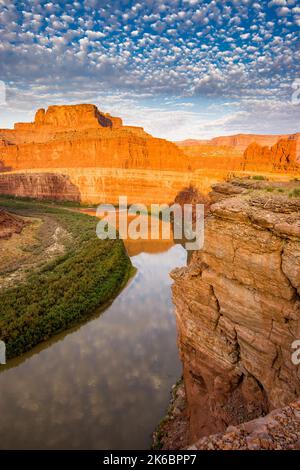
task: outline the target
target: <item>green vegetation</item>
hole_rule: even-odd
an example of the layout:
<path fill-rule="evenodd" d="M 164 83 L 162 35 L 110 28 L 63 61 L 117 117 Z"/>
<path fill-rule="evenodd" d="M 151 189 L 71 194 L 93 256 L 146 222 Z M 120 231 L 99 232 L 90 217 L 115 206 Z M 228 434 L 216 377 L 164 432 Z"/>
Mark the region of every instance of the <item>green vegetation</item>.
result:
<path fill-rule="evenodd" d="M 166 414 L 161 420 L 157 426 L 152 436 L 152 441 L 151 450 L 162 450 L 165 444 L 165 440 L 168 436 L 168 429 L 170 425 L 176 418 L 175 410 L 176 406 L 176 401 L 179 388 L 183 386 L 183 377 L 180 377 L 172 388 L 171 394 L 171 398 L 167 409 Z"/>
<path fill-rule="evenodd" d="M 27 351 L 40 342 L 61 331 L 81 321 L 94 311 L 98 306 L 104 306 L 111 301 L 125 284 L 132 272 L 132 265 L 121 240 L 99 240 L 96 236 L 96 226 L 98 219 L 91 216 L 41 204 L 7 200 L 0 200 L 0 204 L 5 207 L 21 214 L 37 217 L 50 216 L 71 234 L 71 241 L 66 248 L 65 254 L 46 263 L 17 286 L 0 291 L 0 337 L 6 344 L 8 358 L 14 357 Z"/>
<path fill-rule="evenodd" d="M 18 202 L 25 202 L 41 204 L 45 204 L 53 206 L 59 206 L 69 208 L 97 208 L 102 202 L 94 203 L 83 203 L 78 201 L 70 200 L 59 200 L 55 201 L 50 199 L 45 199 L 41 200 L 33 197 L 26 197 L 10 195 L 1 195 L 1 201 L 10 200 Z"/>
<path fill-rule="evenodd" d="M 257 180 L 260 181 L 267 180 L 267 178 L 262 175 L 254 175 L 250 178 L 253 180 Z"/>
<path fill-rule="evenodd" d="M 300 188 L 296 188 L 292 189 L 289 193 L 289 197 L 298 197 L 296 198 L 300 197 Z"/>

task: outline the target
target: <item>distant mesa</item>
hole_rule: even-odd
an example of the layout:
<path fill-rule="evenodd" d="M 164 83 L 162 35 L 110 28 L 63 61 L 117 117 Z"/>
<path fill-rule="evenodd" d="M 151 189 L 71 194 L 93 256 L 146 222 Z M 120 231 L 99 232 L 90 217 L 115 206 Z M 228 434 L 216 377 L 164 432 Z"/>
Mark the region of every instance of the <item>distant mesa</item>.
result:
<path fill-rule="evenodd" d="M 289 137 L 289 134 L 279 135 L 248 134 L 235 134 L 237 135 L 222 136 L 216 137 L 209 140 L 203 140 L 189 139 L 182 141 L 176 142 L 177 146 L 183 147 L 197 145 L 206 145 L 220 147 L 224 146 L 227 147 L 231 147 L 243 153 L 250 144 L 255 143 L 264 146 L 271 146 L 278 142 L 279 139 L 284 139 Z"/>
<path fill-rule="evenodd" d="M 102 112 L 93 104 L 80 104 L 78 105 L 49 106 L 47 110 L 41 108 L 36 112 L 34 122 L 30 123 L 16 123 L 13 130 L 5 129 L 0 129 L 0 158 L 6 166 L 15 170 L 40 168 L 80 168 L 84 167 L 136 169 L 183 170 L 188 169 L 188 164 L 181 150 L 174 144 L 163 139 L 154 138 L 141 127 L 129 126 L 124 126 L 121 118 Z"/>
<path fill-rule="evenodd" d="M 35 115 L 35 119 L 33 123 L 16 123 L 13 128 L 18 131 L 26 130 L 53 129 L 84 129 L 104 127 L 114 128 L 114 129 L 122 127 L 123 123 L 121 118 L 111 116 L 107 114 L 100 112 L 96 106 L 91 104 L 83 104 L 79 105 L 60 105 L 49 106 L 47 110 L 43 109 L 44 108 L 38 110 Z"/>

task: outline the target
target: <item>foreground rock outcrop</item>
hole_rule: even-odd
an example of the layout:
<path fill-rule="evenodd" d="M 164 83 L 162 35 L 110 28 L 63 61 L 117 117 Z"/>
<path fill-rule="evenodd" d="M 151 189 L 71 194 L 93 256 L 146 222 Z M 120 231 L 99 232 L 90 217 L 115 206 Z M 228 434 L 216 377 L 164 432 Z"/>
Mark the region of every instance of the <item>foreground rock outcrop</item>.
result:
<path fill-rule="evenodd" d="M 250 421 L 238 426 L 231 426 L 223 433 L 217 434 L 202 438 L 189 448 L 191 450 L 300 450 L 300 400 L 283 408 L 272 411 L 265 417 Z"/>
<path fill-rule="evenodd" d="M 205 240 L 203 249 L 193 254 L 187 268 L 176 269 L 170 274 L 174 280 L 173 291 L 178 329 L 178 343 L 183 364 L 189 426 L 188 443 L 194 443 L 202 437 L 216 433 L 223 433 L 229 425 L 238 426 L 242 423 L 264 416 L 272 410 L 283 407 L 296 401 L 300 395 L 300 367 L 292 362 L 292 344 L 300 335 L 300 183 L 277 184 L 264 181 L 234 180 L 230 182 L 216 185 L 212 194 L 213 203 L 205 225 Z"/>
<path fill-rule="evenodd" d="M 24 219 L 1 208 L 0 209 L 0 240 L 9 238 L 14 234 L 20 234 L 27 223 Z"/>

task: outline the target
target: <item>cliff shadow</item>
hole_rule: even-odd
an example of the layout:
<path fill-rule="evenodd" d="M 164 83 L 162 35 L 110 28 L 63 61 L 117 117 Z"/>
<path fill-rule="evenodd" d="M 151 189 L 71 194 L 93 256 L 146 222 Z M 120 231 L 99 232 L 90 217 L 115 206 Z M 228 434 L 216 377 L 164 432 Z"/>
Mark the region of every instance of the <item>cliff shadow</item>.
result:
<path fill-rule="evenodd" d="M 54 173 L 25 173 L 0 173 L 0 195 L 4 195 L 23 198 L 27 198 L 52 201 L 67 201 L 81 203 L 81 193 L 79 189 L 70 179 L 69 175 Z"/>

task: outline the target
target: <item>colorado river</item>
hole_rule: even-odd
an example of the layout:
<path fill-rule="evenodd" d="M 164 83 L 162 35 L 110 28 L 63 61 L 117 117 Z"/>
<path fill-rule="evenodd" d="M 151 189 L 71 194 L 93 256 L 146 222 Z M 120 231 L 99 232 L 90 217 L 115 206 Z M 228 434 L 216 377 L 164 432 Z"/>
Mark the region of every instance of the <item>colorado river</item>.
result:
<path fill-rule="evenodd" d="M 127 248 L 137 272 L 122 292 L 104 312 L 98 312 L 85 323 L 63 333 L 40 345 L 24 356 L 10 361 L 6 366 L 0 366 L 0 449 L 148 449 L 151 443 L 151 434 L 166 411 L 171 387 L 182 373 L 176 343 L 176 328 L 171 295 L 169 272 L 175 267 L 186 264 L 186 252 L 181 245 L 163 241 L 136 241 L 128 244 Z"/>

